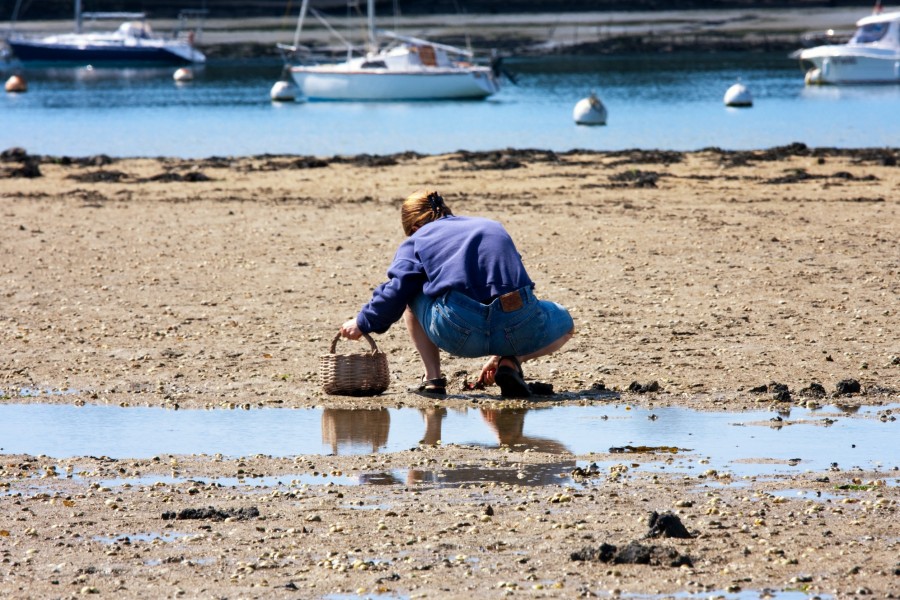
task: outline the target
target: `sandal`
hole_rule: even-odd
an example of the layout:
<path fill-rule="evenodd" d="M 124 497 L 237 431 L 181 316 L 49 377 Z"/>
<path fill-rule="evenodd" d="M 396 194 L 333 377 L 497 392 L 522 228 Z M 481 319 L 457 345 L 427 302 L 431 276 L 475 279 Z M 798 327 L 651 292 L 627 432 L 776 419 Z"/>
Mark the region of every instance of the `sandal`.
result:
<path fill-rule="evenodd" d="M 514 356 L 502 356 L 498 362 L 498 365 L 505 360 L 513 361 L 517 367 L 498 366 L 495 375 L 495 381 L 500 388 L 502 397 L 511 398 L 526 398 L 531 396 L 531 391 L 524 379 L 524 375 L 519 360 Z"/>
<path fill-rule="evenodd" d="M 441 377 L 434 379 L 427 380 L 423 377 L 421 381 L 418 385 L 410 387 L 409 391 L 415 392 L 442 396 L 446 394 L 446 388 L 447 382 L 445 377 Z"/>

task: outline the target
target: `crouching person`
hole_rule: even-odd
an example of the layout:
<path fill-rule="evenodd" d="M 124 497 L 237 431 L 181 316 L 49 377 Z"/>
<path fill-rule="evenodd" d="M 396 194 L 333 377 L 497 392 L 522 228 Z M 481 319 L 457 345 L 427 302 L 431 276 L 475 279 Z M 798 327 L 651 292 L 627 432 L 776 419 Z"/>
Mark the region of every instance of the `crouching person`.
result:
<path fill-rule="evenodd" d="M 523 362 L 557 351 L 574 335 L 573 321 L 568 311 L 556 303 L 539 299 L 511 237 L 500 223 L 481 217 L 455 216 L 437 191 L 420 191 L 406 198 L 401 209 L 401 221 L 407 239 L 400 245 L 388 270 L 388 281 L 374 289 L 372 297 L 355 318 L 341 325 L 341 334 L 348 339 L 358 339 L 365 333 L 382 333 L 403 316 L 412 341 L 424 364 L 424 375 L 415 390 L 439 396 L 446 393 L 446 378 L 441 374 L 440 350 L 462 357 L 490 357 L 482 370 L 479 383 L 499 386 L 503 397 L 522 398 L 531 395 L 521 367 Z"/>

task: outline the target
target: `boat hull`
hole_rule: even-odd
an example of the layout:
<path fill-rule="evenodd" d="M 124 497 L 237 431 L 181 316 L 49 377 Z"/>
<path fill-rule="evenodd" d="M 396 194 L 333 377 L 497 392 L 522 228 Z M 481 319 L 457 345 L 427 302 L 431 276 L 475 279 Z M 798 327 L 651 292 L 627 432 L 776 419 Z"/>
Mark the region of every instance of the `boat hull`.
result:
<path fill-rule="evenodd" d="M 837 84 L 887 83 L 900 83 L 900 53 L 867 51 L 863 52 L 854 52 L 843 46 L 825 46 L 803 51 L 799 54 L 800 59 L 813 64 L 818 71 L 814 83 Z"/>
<path fill-rule="evenodd" d="M 396 72 L 380 69 L 360 71 L 343 71 L 318 67 L 306 67 L 299 66 L 291 68 L 291 73 L 303 97 L 309 100 L 387 101 L 406 100 L 483 99 L 497 92 L 499 88 L 497 81 L 488 70 L 437 69 Z"/>
<path fill-rule="evenodd" d="M 79 45 L 74 44 L 70 45 L 46 43 L 38 41 L 9 39 L 8 44 L 14 56 L 24 62 L 39 62 L 56 63 L 60 62 L 88 64 L 107 63 L 131 63 L 176 64 L 201 63 L 205 61 L 203 54 L 188 45 L 108 45 L 93 46 L 89 44 Z"/>

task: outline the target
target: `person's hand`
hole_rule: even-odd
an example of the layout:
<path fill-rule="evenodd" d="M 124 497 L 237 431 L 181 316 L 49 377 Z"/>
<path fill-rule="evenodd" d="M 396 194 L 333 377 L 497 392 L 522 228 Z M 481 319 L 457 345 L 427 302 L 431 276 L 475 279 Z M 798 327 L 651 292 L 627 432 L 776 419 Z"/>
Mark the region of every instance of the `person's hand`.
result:
<path fill-rule="evenodd" d="M 359 328 L 355 319 L 350 319 L 341 326 L 340 331 L 342 336 L 351 340 L 357 340 L 362 337 L 363 333 Z"/>
<path fill-rule="evenodd" d="M 500 356 L 492 356 L 484 366 L 477 382 L 485 386 L 492 385 L 495 383 L 495 375 L 499 364 Z"/>

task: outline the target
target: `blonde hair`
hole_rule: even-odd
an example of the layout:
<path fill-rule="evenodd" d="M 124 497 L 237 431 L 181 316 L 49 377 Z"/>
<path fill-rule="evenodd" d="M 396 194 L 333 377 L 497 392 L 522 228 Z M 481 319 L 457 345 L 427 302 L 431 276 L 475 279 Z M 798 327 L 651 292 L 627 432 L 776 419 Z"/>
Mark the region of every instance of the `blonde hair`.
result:
<path fill-rule="evenodd" d="M 452 212 L 446 205 L 442 197 L 437 191 L 429 190 L 421 190 L 412 194 L 405 199 L 401 207 L 401 220 L 404 232 L 408 236 L 426 224 L 446 216 L 452 216 Z"/>

